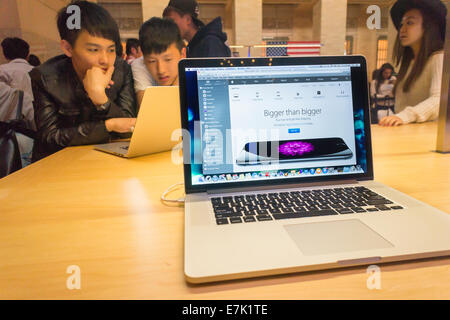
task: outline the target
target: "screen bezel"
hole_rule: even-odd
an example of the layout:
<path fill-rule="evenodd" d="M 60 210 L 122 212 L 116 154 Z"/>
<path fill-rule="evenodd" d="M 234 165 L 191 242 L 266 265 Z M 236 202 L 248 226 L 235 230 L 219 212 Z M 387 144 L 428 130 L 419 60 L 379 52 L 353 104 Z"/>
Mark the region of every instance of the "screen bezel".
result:
<path fill-rule="evenodd" d="M 228 183 L 214 183 L 198 185 L 192 185 L 191 156 L 191 139 L 186 139 L 183 136 L 184 179 L 185 189 L 186 194 L 192 193 L 205 192 L 209 190 L 249 187 L 255 187 L 266 186 L 269 190 L 270 186 L 275 186 L 306 183 L 342 180 L 373 180 L 374 175 L 373 168 L 371 137 L 369 102 L 366 59 L 362 56 L 357 55 L 353 56 L 328 56 L 306 57 L 246 58 L 206 58 L 182 59 L 178 64 L 180 97 L 181 119 L 182 129 L 189 132 L 188 106 L 185 80 L 186 82 L 186 68 L 229 67 L 227 68 L 257 66 L 278 66 L 301 65 L 346 64 L 360 64 L 358 75 L 358 79 L 352 79 L 353 108 L 357 104 L 361 104 L 363 109 L 364 117 L 365 147 L 366 153 L 367 169 L 366 173 L 315 176 L 284 179 L 275 179 L 247 181 L 239 181 Z M 200 112 L 198 103 L 196 107 L 196 112 Z"/>

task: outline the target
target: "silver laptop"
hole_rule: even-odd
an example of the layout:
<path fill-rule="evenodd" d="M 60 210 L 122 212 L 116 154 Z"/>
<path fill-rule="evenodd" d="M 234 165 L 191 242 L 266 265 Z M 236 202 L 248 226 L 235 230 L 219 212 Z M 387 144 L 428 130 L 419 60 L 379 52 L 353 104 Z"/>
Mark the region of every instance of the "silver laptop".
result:
<path fill-rule="evenodd" d="M 366 60 L 360 56 L 336 57 L 213 59 L 184 59 L 179 64 L 182 126 L 189 134 L 183 138 L 185 191 L 185 276 L 188 282 L 197 283 L 371 264 L 450 255 L 450 215 L 384 185 L 374 181 L 368 98 Z"/>
<path fill-rule="evenodd" d="M 130 158 L 159 152 L 168 151 L 175 147 L 179 140 L 180 134 L 175 131 L 181 127 L 180 122 L 179 90 L 178 86 L 155 86 L 146 89 L 144 95 L 139 111 L 135 127 L 130 141 L 122 141 L 98 145 L 94 147 L 97 150 L 123 157 Z"/>

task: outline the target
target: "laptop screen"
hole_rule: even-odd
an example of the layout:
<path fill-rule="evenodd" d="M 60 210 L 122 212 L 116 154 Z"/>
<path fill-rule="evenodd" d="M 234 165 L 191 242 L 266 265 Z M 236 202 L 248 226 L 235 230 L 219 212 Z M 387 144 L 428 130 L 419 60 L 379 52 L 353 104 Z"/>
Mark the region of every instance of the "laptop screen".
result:
<path fill-rule="evenodd" d="M 364 112 L 360 97 L 354 91 L 362 91 L 354 81 L 361 82 L 362 63 L 319 63 L 286 65 L 245 65 L 243 61 L 231 59 L 222 66 L 185 66 L 184 74 L 185 101 L 187 105 L 188 125 L 190 140 L 190 161 L 190 179 L 192 186 L 233 186 L 239 183 L 260 182 L 284 183 L 289 180 L 304 181 L 327 176 L 365 175 L 368 171 L 364 132 Z"/>

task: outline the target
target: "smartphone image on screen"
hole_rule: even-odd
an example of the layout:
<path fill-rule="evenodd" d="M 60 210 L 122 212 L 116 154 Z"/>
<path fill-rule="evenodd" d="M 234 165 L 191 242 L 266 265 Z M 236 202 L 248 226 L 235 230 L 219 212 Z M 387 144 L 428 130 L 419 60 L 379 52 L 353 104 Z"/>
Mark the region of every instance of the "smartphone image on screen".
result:
<path fill-rule="evenodd" d="M 303 161 L 322 160 L 345 159 L 351 158 L 353 154 L 342 138 L 333 138 L 301 139 L 291 140 L 252 142 L 246 143 L 236 160 L 237 165 L 252 165 L 277 163 Z"/>

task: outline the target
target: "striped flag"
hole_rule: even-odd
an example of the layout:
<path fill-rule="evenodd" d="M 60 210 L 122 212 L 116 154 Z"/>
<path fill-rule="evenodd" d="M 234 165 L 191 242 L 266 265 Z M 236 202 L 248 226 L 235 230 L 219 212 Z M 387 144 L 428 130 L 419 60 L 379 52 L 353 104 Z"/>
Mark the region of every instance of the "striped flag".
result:
<path fill-rule="evenodd" d="M 266 47 L 266 56 L 297 56 L 316 55 L 320 55 L 320 41 L 267 41 L 266 44 L 268 46 L 274 46 L 272 47 Z"/>
<path fill-rule="evenodd" d="M 271 46 L 275 46 L 273 47 L 266 47 L 266 56 L 268 57 L 281 56 L 287 56 L 287 49 L 286 44 L 287 46 L 287 41 L 267 41 L 264 45 Z"/>

